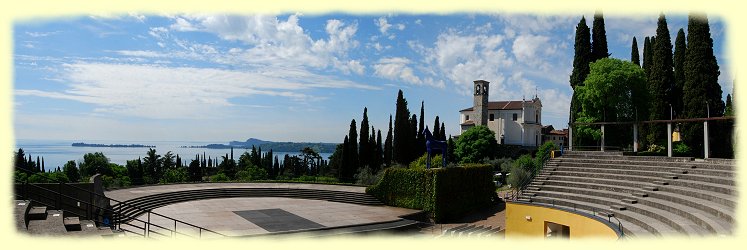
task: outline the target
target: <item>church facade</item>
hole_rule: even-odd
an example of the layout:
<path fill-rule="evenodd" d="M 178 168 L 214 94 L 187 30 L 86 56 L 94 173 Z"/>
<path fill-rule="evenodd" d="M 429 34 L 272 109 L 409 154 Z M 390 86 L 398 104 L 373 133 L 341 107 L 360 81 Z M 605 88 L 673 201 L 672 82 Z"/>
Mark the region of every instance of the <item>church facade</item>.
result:
<path fill-rule="evenodd" d="M 490 102 L 488 99 L 489 95 L 489 82 L 482 80 L 476 80 L 474 83 L 474 98 L 473 107 L 467 108 L 460 110 L 460 125 L 462 133 L 472 127 L 479 125 L 486 126 L 491 130 L 495 132 L 496 140 L 499 144 L 521 145 L 522 146 L 535 147 L 541 145 L 543 140 L 542 135 L 542 125 L 541 121 L 542 105 L 540 100 L 536 95 L 532 100 Z"/>

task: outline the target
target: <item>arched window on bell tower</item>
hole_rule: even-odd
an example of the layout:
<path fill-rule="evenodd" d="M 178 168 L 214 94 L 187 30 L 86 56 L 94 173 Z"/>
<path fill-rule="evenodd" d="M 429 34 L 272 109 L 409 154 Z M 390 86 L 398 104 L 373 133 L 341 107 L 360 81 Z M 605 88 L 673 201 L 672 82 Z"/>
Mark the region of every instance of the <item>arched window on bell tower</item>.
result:
<path fill-rule="evenodd" d="M 481 91 L 481 87 L 480 84 L 476 84 L 475 87 L 475 91 L 474 95 L 480 95 Z"/>

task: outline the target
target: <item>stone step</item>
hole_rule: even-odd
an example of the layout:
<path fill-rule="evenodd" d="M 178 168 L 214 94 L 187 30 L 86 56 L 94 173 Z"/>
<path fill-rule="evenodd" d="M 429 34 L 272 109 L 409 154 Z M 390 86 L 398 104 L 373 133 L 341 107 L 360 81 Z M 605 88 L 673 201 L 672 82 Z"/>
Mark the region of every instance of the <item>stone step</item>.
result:
<path fill-rule="evenodd" d="M 660 180 L 655 180 L 657 181 L 653 181 L 653 183 L 659 185 L 664 186 L 662 185 L 666 185 L 670 184 L 666 181 Z"/>
<path fill-rule="evenodd" d="M 648 171 L 661 172 L 662 170 L 673 171 L 676 173 L 682 173 L 679 171 L 686 171 L 690 173 L 703 175 L 706 176 L 711 176 L 734 177 L 734 171 L 729 170 L 707 169 L 702 168 L 700 169 L 691 169 L 691 165 L 681 164 L 673 164 L 669 166 L 651 165 L 635 165 L 627 164 L 627 161 L 622 161 L 615 163 L 606 163 L 595 161 L 567 161 L 560 164 L 560 167 L 577 167 L 597 169 L 608 169 L 631 170 Z"/>
<path fill-rule="evenodd" d="M 24 232 L 27 230 L 28 218 L 28 213 L 31 208 L 31 202 L 28 200 L 15 200 L 14 203 L 15 204 L 14 209 L 14 216 L 16 223 L 16 229 L 20 232 Z"/>
<path fill-rule="evenodd" d="M 626 208 L 628 207 L 621 205 L 619 205 L 615 204 L 617 205 L 612 205 L 609 207 L 615 210 L 620 210 L 620 211 L 628 209 Z"/>
<path fill-rule="evenodd" d="M 81 231 L 81 226 L 80 222 L 79 217 L 66 217 L 64 218 L 63 219 L 63 224 L 66 230 L 69 231 Z"/>
<path fill-rule="evenodd" d="M 63 210 L 47 210 L 47 215 L 45 219 L 41 220 L 33 220 L 29 221 L 28 230 L 29 233 L 35 235 L 61 235 L 67 233 L 67 231 L 63 223 Z"/>
<path fill-rule="evenodd" d="M 617 198 L 628 198 L 623 194 L 630 194 L 641 199 L 643 195 L 669 201 L 678 204 L 685 206 L 696 208 L 709 214 L 722 219 L 727 222 L 733 222 L 734 208 L 726 205 L 721 204 L 705 199 L 693 196 L 702 194 L 687 190 L 675 190 L 681 193 L 674 193 L 669 191 L 647 192 L 641 192 L 636 188 L 622 187 L 618 185 L 610 185 L 586 183 L 563 181 L 550 181 L 545 186 L 545 190 L 550 191 L 557 190 L 560 186 L 562 191 L 579 190 L 573 192 L 605 192 L 600 196 L 607 196 Z M 671 186 L 665 186 L 661 188 L 674 188 Z M 712 198 L 712 196 L 706 196 Z"/>
<path fill-rule="evenodd" d="M 34 206 L 33 208 L 32 206 L 28 213 L 28 219 L 31 220 L 42 220 L 46 219 L 47 215 L 47 207 L 43 206 Z"/>
<path fill-rule="evenodd" d="M 639 200 L 635 199 L 626 198 L 621 200 L 624 202 L 630 204 L 634 204 L 638 202 L 638 201 Z"/>
<path fill-rule="evenodd" d="M 666 175 L 665 178 L 668 179 L 677 179 L 680 177 L 676 175 Z"/>
<path fill-rule="evenodd" d="M 642 189 L 646 191 L 658 191 L 659 189 L 659 187 L 657 186 L 643 186 Z"/>
<path fill-rule="evenodd" d="M 654 158 L 642 158 L 620 157 L 593 157 L 579 158 L 575 157 L 571 158 L 567 157 L 562 157 L 559 164 L 563 165 L 569 163 L 595 163 L 601 165 L 619 165 L 632 166 L 636 165 L 649 166 L 674 167 L 687 168 L 710 169 L 719 170 L 725 170 L 734 171 L 734 165 L 725 165 L 702 162 L 684 161 L 668 161 Z"/>
<path fill-rule="evenodd" d="M 674 175 L 669 171 L 662 171 L 661 169 L 653 168 L 642 170 L 638 169 L 614 168 L 605 168 L 585 166 L 575 166 L 564 165 L 557 169 L 563 171 L 576 172 L 597 173 L 631 175 L 637 176 L 658 177 L 662 177 L 671 178 L 671 176 L 679 176 L 681 175 L 680 171 L 676 171 Z M 691 180 L 709 183 L 720 184 L 724 184 L 734 186 L 734 176 L 713 176 L 694 173 L 681 178 Z"/>
<path fill-rule="evenodd" d="M 562 176 L 579 177 L 603 179 L 616 180 L 620 180 L 644 183 L 651 183 L 655 181 L 659 181 L 662 179 L 655 177 L 636 176 L 617 174 L 592 173 L 565 171 L 556 171 L 556 176 Z M 723 185 L 715 183 L 710 183 L 691 180 L 670 180 L 667 184 L 672 185 L 682 186 L 729 194 L 736 194 L 736 187 L 727 185 Z"/>

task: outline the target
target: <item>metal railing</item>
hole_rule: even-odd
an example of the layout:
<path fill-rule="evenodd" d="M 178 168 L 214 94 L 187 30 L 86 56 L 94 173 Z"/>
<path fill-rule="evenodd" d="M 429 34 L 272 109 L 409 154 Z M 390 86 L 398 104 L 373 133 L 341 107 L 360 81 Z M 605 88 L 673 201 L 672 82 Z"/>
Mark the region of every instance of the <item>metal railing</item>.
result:
<path fill-rule="evenodd" d="M 151 233 L 165 237 L 177 237 L 178 235 L 187 236 L 193 238 L 202 238 L 203 232 L 207 232 L 220 236 L 225 237 L 226 235 L 183 221 L 129 204 L 127 202 L 116 200 L 94 192 L 35 173 L 29 170 L 16 167 L 15 169 L 29 174 L 29 177 L 36 175 L 59 185 L 60 188 L 56 191 L 43 187 L 42 185 L 28 182 L 28 180 L 19 180 L 16 176 L 15 181 L 21 184 L 21 195 L 15 189 L 15 197 L 21 199 L 26 199 L 38 204 L 63 210 L 63 212 L 90 219 L 99 225 L 104 225 L 109 227 L 113 230 L 118 230 L 149 238 Z M 63 198 L 86 205 L 86 215 L 82 215 L 69 209 L 63 209 Z M 62 193 L 63 186 L 72 188 L 83 192 L 89 195 L 91 201 L 86 201 Z M 57 196 L 55 197 L 50 197 L 39 192 L 34 194 L 48 200 L 55 200 L 54 204 L 36 199 L 31 199 L 28 193 L 29 186 L 42 190 Z M 121 212 L 124 205 L 139 212 L 135 214 L 147 214 L 147 220 L 143 220 L 136 217 L 124 216 Z M 160 217 L 173 224 L 173 230 L 169 227 L 159 225 L 151 221 L 151 215 L 155 215 Z M 119 209 L 113 209 L 111 205 L 105 206 L 98 206 L 93 200 L 97 198 L 103 198 L 110 202 L 113 201 L 117 203 Z M 176 228 L 178 224 L 183 224 L 197 231 L 198 235 L 196 237 L 180 231 Z M 97 218 L 102 214 L 110 213 L 112 217 L 110 221 Z M 142 230 L 142 233 L 135 231 L 128 226 L 137 229 Z M 142 226 L 132 223 L 133 221 L 142 223 Z M 156 230 L 151 229 L 155 226 Z M 123 224 L 127 226 L 123 228 Z"/>

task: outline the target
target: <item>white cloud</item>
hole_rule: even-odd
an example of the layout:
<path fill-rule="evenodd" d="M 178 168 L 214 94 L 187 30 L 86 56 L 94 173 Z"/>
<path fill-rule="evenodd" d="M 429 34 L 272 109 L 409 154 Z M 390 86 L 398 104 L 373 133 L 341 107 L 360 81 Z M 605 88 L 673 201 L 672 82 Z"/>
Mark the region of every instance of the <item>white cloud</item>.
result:
<path fill-rule="evenodd" d="M 138 22 L 143 23 L 147 18 L 143 15 L 135 13 L 128 13 L 128 16 L 137 20 Z"/>
<path fill-rule="evenodd" d="M 409 59 L 401 57 L 392 57 L 388 58 L 383 58 L 373 65 L 375 75 L 387 79 L 401 81 L 413 85 L 428 85 L 440 88 L 445 87 L 443 81 L 436 81 L 431 78 L 426 81 L 415 75 L 413 68 L 409 66 L 412 62 Z"/>
<path fill-rule="evenodd" d="M 392 25 L 388 23 L 386 17 L 381 17 L 374 21 L 374 22 L 377 27 L 378 27 L 381 34 L 386 35 L 389 28 L 391 28 Z"/>
<path fill-rule="evenodd" d="M 557 45 L 550 43 L 550 37 L 539 35 L 518 35 L 514 41 L 512 47 L 512 51 L 517 60 L 520 61 L 539 66 L 546 66 L 546 60 L 544 60 L 547 56 L 556 54 L 557 50 Z"/>
<path fill-rule="evenodd" d="M 14 94 L 22 96 L 34 96 L 78 101 L 95 105 L 95 110 L 101 113 L 151 118 L 180 118 L 189 117 L 196 113 L 208 112 L 219 115 L 221 107 L 234 106 L 228 99 L 259 95 L 283 97 L 302 102 L 313 101 L 316 97 L 303 93 L 307 90 L 317 88 L 349 88 L 376 89 L 376 87 L 314 74 L 298 70 L 268 70 L 257 72 L 245 72 L 205 68 L 151 66 L 146 65 L 87 63 L 64 64 L 65 72 L 64 79 L 70 83 L 69 88 L 61 92 L 26 89 L 17 89 Z"/>
<path fill-rule="evenodd" d="M 26 35 L 36 38 L 42 37 L 46 37 L 52 35 L 60 33 L 60 31 L 54 31 L 52 32 L 25 32 Z"/>

